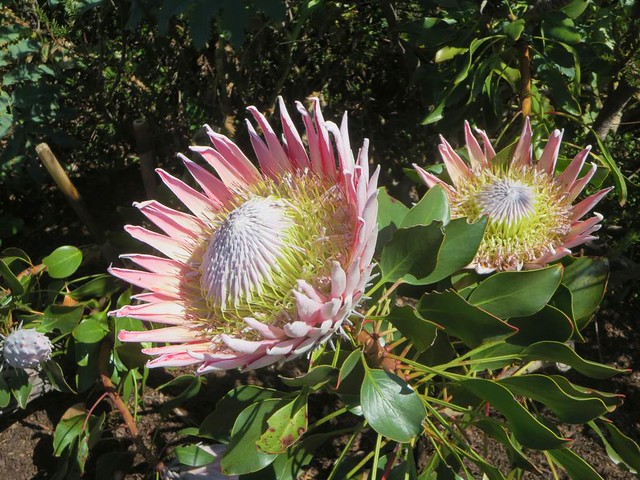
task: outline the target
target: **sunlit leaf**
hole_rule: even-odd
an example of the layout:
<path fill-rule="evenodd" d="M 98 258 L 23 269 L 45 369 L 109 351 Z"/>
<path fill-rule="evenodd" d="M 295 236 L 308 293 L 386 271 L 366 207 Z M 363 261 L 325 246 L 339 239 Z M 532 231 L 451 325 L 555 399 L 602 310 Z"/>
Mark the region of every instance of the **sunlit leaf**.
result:
<path fill-rule="evenodd" d="M 200 436 L 217 440 L 223 443 L 228 443 L 231 431 L 238 415 L 246 408 L 255 403 L 276 397 L 279 398 L 282 394 L 276 390 L 264 388 L 252 385 L 244 385 L 235 388 L 227 393 L 216 405 L 216 409 L 205 418 L 200 426 Z"/>
<path fill-rule="evenodd" d="M 276 410 L 284 405 L 280 399 L 268 399 L 253 404 L 245 408 L 238 416 L 233 427 L 228 448 L 221 461 L 223 473 L 230 475 L 246 474 L 260 470 L 273 462 L 278 455 L 263 452 L 257 449 L 256 443 L 268 427 L 267 420 Z"/>
<path fill-rule="evenodd" d="M 365 376 L 361 389 L 361 398 L 363 414 L 371 426 L 379 433 L 397 442 L 407 442 L 422 432 L 422 422 L 426 415 L 426 410 L 419 397 L 410 385 L 397 376 L 383 370 L 375 369 L 366 369 Z"/>
<path fill-rule="evenodd" d="M 507 420 L 510 428 L 517 440 L 526 447 L 542 450 L 557 449 L 567 444 L 569 440 L 559 436 L 538 420 L 519 403 L 508 389 L 494 381 L 477 378 L 470 378 L 459 381 L 463 387 L 487 402 L 503 414 Z"/>
<path fill-rule="evenodd" d="M 614 410 L 615 406 L 609 407 L 599 398 L 595 396 L 590 398 L 583 396 L 577 397 L 562 389 L 560 385 L 548 376 L 536 374 L 510 377 L 500 380 L 500 384 L 507 387 L 513 394 L 533 399 L 544 404 L 563 422 L 574 424 L 582 424 L 599 417 Z"/>
<path fill-rule="evenodd" d="M 456 292 L 452 291 L 430 293 L 423 295 L 417 307 L 417 312 L 421 317 L 442 327 L 448 334 L 461 339 L 464 343 L 473 348 L 490 339 L 513 334 L 517 330 L 495 316 L 470 304 Z"/>
<path fill-rule="evenodd" d="M 484 281 L 473 291 L 468 300 L 472 304 L 501 318 L 522 317 L 532 315 L 541 310 L 554 294 L 562 278 L 562 265 L 555 265 L 542 269 L 514 272 L 500 272 L 491 276 Z"/>
<path fill-rule="evenodd" d="M 260 437 L 256 443 L 259 450 L 266 453 L 283 453 L 296 442 L 306 432 L 308 423 L 308 415 L 307 398 L 306 389 L 303 392 L 270 416 L 267 421 L 268 428 Z"/>
<path fill-rule="evenodd" d="M 70 277 L 75 272 L 82 262 L 82 253 L 77 247 L 71 246 L 62 246 L 53 251 L 51 254 L 42 259 L 42 263 L 47 267 L 47 271 L 50 277 L 58 279 Z"/>
<path fill-rule="evenodd" d="M 598 363 L 586 360 L 581 357 L 569 346 L 563 343 L 548 341 L 544 341 L 532 345 L 526 348 L 521 354 L 522 358 L 529 361 L 536 360 L 542 360 L 551 361 L 568 365 L 577 371 L 592 378 L 605 379 L 618 374 L 627 372 L 627 370 L 619 369 Z"/>
<path fill-rule="evenodd" d="M 585 460 L 566 447 L 565 449 L 551 450 L 546 453 L 559 465 L 566 470 L 570 478 L 584 480 L 604 480 Z"/>

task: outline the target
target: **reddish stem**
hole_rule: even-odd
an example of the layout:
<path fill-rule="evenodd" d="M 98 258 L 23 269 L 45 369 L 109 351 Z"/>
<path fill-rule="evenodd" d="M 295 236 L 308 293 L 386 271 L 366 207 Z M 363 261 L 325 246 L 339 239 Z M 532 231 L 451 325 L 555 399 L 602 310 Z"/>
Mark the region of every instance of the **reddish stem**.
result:
<path fill-rule="evenodd" d="M 107 367 L 112 345 L 110 341 L 104 341 L 101 346 L 99 359 L 100 377 L 103 386 L 112 406 L 119 411 L 137 449 L 144 457 L 148 464 L 157 471 L 160 472 L 165 468 L 163 463 L 147 448 L 139 434 L 139 430 L 135 421 L 127 406 L 119 395 L 109 376 Z"/>
<path fill-rule="evenodd" d="M 380 480 L 386 480 L 397 457 L 400 445 L 398 444 L 397 444 L 385 467 L 385 469 L 383 473 L 380 478 Z"/>

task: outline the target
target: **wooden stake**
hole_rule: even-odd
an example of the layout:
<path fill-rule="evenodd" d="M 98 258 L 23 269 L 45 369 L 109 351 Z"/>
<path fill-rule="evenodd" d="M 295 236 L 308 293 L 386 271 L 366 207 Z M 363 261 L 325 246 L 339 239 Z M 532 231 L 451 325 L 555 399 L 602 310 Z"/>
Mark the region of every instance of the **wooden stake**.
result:
<path fill-rule="evenodd" d="M 98 243 L 102 243 L 106 240 L 103 231 L 98 227 L 96 222 L 89 212 L 80 194 L 69 178 L 50 148 L 46 143 L 42 143 L 36 146 L 35 150 L 43 164 L 57 185 L 69 202 L 77 215 L 89 230 Z"/>

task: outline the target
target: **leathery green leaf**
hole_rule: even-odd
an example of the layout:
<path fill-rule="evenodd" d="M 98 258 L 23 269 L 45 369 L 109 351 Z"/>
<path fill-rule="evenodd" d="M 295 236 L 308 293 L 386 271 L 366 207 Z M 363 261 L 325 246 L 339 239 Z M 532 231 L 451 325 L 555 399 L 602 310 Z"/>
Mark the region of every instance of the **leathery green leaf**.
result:
<path fill-rule="evenodd" d="M 427 276 L 436 267 L 437 254 L 444 237 L 440 222 L 434 222 L 427 226 L 419 225 L 408 228 L 402 228 L 396 231 L 390 241 L 383 249 L 380 264 L 382 276 L 380 281 L 389 282 L 394 282 L 401 279 L 408 283 Z"/>
<path fill-rule="evenodd" d="M 586 461 L 567 448 L 562 448 L 564 449 L 552 450 L 547 452 L 550 457 L 568 473 L 570 478 L 584 480 L 604 480 Z"/>
<path fill-rule="evenodd" d="M 258 471 L 271 464 L 278 455 L 259 451 L 256 444 L 263 432 L 268 429 L 266 419 L 284 404 L 280 399 L 268 399 L 251 405 L 244 409 L 238 416 L 232 429 L 230 442 L 221 462 L 223 473 L 227 475 L 240 475 Z"/>
<path fill-rule="evenodd" d="M 380 187 L 378 190 L 378 230 L 380 231 L 393 224 L 398 228 L 409 211 L 409 209 L 402 202 L 390 196 L 385 187 Z"/>
<path fill-rule="evenodd" d="M 581 424 L 590 421 L 614 410 L 616 406 L 608 407 L 599 397 L 574 396 L 562 389 L 560 385 L 546 375 L 533 374 L 509 377 L 499 380 L 500 384 L 508 388 L 514 395 L 526 397 L 545 404 L 561 421 L 572 424 Z"/>
<path fill-rule="evenodd" d="M 453 220 L 446 224 L 443 229 L 444 237 L 443 241 L 438 251 L 435 268 L 426 277 L 417 279 L 413 284 L 422 285 L 426 285 L 437 282 L 462 269 L 471 263 L 475 256 L 482 240 L 488 219 L 485 217 L 474 223 L 468 223 L 467 218 L 461 218 Z"/>
<path fill-rule="evenodd" d="M 447 333 L 460 339 L 467 345 L 473 348 L 489 339 L 512 334 L 518 330 L 487 312 L 470 304 L 456 292 L 448 291 L 424 294 L 417 306 L 417 312 L 421 317 L 442 327 Z"/>
<path fill-rule="evenodd" d="M 217 440 L 223 443 L 228 443 L 235 420 L 242 411 L 251 405 L 268 399 L 279 398 L 282 396 L 281 392 L 252 385 L 242 385 L 231 390 L 218 402 L 214 411 L 205 418 L 200 426 L 200 436 Z"/>
<path fill-rule="evenodd" d="M 519 330 L 516 334 L 509 338 L 508 342 L 516 345 L 527 346 L 537 342 L 546 340 L 564 342 L 570 339 L 574 332 L 573 323 L 563 312 L 556 308 L 549 305 L 545 305 L 542 310 L 530 316 L 513 318 L 509 319 L 509 324 L 515 327 Z"/>
<path fill-rule="evenodd" d="M 483 417 L 472 424 L 505 446 L 508 455 L 511 462 L 515 466 L 526 470 L 537 471 L 537 469 L 534 464 L 530 462 L 528 458 L 524 454 L 521 449 L 510 437 L 505 430 L 505 428 L 496 420 L 490 417 Z"/>
<path fill-rule="evenodd" d="M 216 456 L 202 449 L 199 445 L 192 444 L 190 445 L 180 446 L 175 448 L 175 454 L 178 460 L 181 464 L 193 467 L 198 467 L 206 465 L 216 460 Z"/>
<path fill-rule="evenodd" d="M 266 453 L 283 453 L 301 437 L 306 432 L 308 424 L 307 393 L 307 389 L 303 389 L 301 393 L 288 403 L 271 415 L 267 421 L 268 428 L 260 437 L 256 443 L 259 450 Z"/>
<path fill-rule="evenodd" d="M 0 275 L 4 278 L 7 283 L 7 285 L 13 294 L 17 296 L 24 294 L 24 287 L 6 264 L 3 259 L 0 259 Z"/>
<path fill-rule="evenodd" d="M 518 402 L 507 388 L 494 381 L 477 378 L 460 379 L 460 384 L 467 390 L 488 402 L 505 416 L 516 439 L 525 447 L 541 450 L 557 449 L 567 444 L 569 440 L 559 436 L 539 421 Z"/>
<path fill-rule="evenodd" d="M 603 425 L 609 433 L 609 439 L 607 439 L 599 427 L 595 422 L 589 422 L 589 426 L 598 434 L 605 446 L 607 453 L 613 462 L 617 465 L 628 470 L 632 473 L 637 474 L 640 470 L 640 448 L 634 440 L 624 434 L 613 424 L 604 420 Z"/>
<path fill-rule="evenodd" d="M 380 369 L 372 369 L 366 368 L 365 377 L 361 387 L 361 400 L 364 417 L 375 431 L 397 442 L 407 442 L 422 432 L 422 422 L 427 414 L 420 398 L 410 385 L 398 376 Z"/>
<path fill-rule="evenodd" d="M 599 305 L 606 289 L 609 271 L 609 266 L 606 258 L 580 257 L 566 266 L 563 280 L 563 284 L 568 288 L 571 293 L 572 306 L 577 328 L 580 330 L 584 328 Z"/>
<path fill-rule="evenodd" d="M 532 315 L 540 311 L 551 298 L 558 287 L 562 278 L 562 265 L 555 265 L 543 269 L 513 272 L 501 272 L 491 276 L 484 281 L 473 291 L 468 299 L 470 303 L 483 309 L 501 318 L 522 317 Z"/>
<path fill-rule="evenodd" d="M 77 247 L 71 246 L 62 246 L 53 251 L 53 252 L 42 260 L 42 263 L 47 267 L 47 271 L 50 277 L 57 279 L 65 278 L 70 276 L 75 272 L 82 262 L 82 253 Z"/>
<path fill-rule="evenodd" d="M 570 366 L 580 373 L 593 378 L 602 379 L 609 378 L 614 375 L 627 372 L 627 370 L 623 370 L 583 359 L 570 347 L 563 343 L 548 341 L 544 341 L 528 346 L 521 354 L 522 359 L 530 361 L 535 360 L 543 360 L 556 362 L 565 364 Z"/>
<path fill-rule="evenodd" d="M 333 379 L 338 373 L 338 369 L 327 365 L 321 365 L 311 368 L 307 373 L 296 378 L 280 377 L 284 384 L 291 387 L 298 387 L 307 386 L 312 387 L 323 384 Z"/>
<path fill-rule="evenodd" d="M 414 205 L 407 213 L 398 227 L 406 228 L 418 225 L 428 225 L 435 221 L 439 221 L 446 225 L 450 219 L 449 203 L 445 192 L 441 187 L 436 186 L 428 190 L 428 191 L 419 202 Z"/>
<path fill-rule="evenodd" d="M 436 335 L 439 327 L 435 324 L 420 317 L 416 312 L 414 308 L 408 305 L 402 306 L 394 306 L 386 318 L 395 327 L 409 340 L 411 341 L 418 352 L 422 352 L 431 346 L 435 340 Z"/>

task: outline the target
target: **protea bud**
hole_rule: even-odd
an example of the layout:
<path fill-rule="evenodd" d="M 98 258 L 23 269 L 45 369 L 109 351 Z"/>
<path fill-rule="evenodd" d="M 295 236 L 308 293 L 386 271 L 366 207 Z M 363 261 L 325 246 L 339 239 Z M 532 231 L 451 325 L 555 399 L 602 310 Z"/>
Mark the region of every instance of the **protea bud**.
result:
<path fill-rule="evenodd" d="M 47 336 L 38 332 L 34 329 L 17 329 L 5 338 L 3 348 L 3 356 L 7 364 L 15 368 L 35 368 L 50 358 L 53 346 L 51 342 Z"/>

